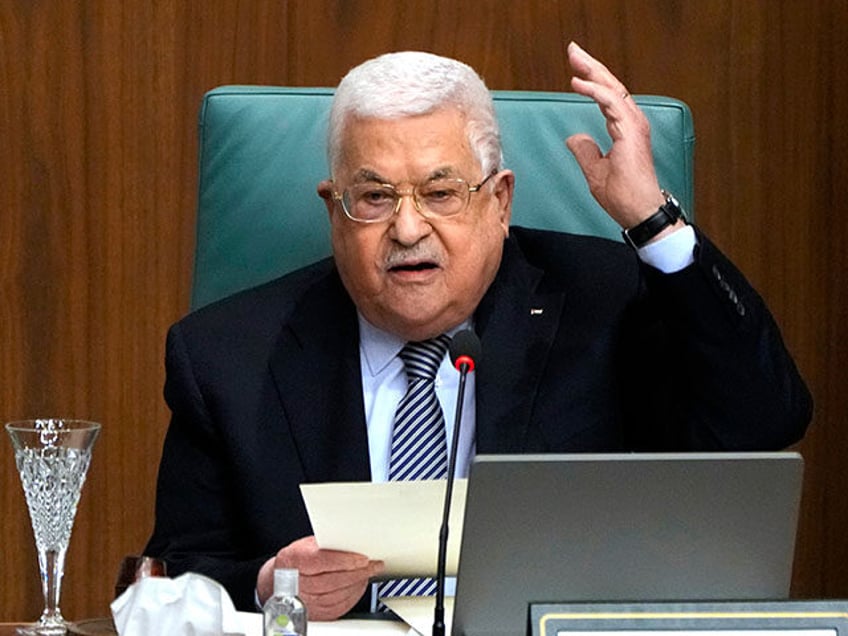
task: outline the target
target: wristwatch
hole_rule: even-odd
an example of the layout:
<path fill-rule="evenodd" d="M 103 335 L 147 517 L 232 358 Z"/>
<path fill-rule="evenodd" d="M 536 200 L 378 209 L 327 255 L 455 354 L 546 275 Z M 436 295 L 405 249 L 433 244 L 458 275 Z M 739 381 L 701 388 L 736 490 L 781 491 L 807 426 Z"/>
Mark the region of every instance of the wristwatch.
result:
<path fill-rule="evenodd" d="M 626 243 L 637 249 L 643 246 L 668 226 L 675 224 L 681 218 L 685 220 L 685 215 L 679 203 L 674 196 L 662 189 L 665 202 L 654 214 L 634 227 L 623 230 L 622 235 Z"/>

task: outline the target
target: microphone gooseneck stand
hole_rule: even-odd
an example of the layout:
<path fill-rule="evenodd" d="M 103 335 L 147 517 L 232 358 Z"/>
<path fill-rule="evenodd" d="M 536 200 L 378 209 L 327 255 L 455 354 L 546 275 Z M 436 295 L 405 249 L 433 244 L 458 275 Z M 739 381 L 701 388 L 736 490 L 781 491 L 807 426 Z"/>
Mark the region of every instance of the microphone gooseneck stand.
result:
<path fill-rule="evenodd" d="M 451 360 L 460 374 L 451 447 L 447 470 L 443 516 L 439 534 L 436 586 L 436 598 L 432 636 L 445 636 L 444 607 L 444 590 L 446 574 L 446 558 L 449 527 L 449 520 L 456 465 L 456 460 L 463 403 L 467 374 L 475 369 L 475 359 L 479 358 L 480 346 L 479 338 L 471 330 L 464 330 L 457 333 L 451 341 L 450 350 Z"/>

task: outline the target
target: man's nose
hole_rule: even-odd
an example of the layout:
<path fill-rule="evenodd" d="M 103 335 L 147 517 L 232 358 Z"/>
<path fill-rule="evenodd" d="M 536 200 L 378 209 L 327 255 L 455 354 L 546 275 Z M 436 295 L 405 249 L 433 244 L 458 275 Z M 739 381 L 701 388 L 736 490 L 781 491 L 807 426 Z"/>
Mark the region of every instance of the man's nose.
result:
<path fill-rule="evenodd" d="M 411 190 L 400 194 L 399 208 L 392 220 L 391 237 L 403 245 L 412 245 L 416 243 L 422 238 L 432 232 L 432 227 L 426 218 L 420 214 L 415 204 Z"/>

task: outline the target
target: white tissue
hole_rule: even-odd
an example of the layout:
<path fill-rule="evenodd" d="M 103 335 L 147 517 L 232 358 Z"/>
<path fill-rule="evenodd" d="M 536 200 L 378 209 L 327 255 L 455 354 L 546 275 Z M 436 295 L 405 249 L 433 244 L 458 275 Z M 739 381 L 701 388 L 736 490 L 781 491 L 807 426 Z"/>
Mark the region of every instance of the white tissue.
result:
<path fill-rule="evenodd" d="M 112 602 L 111 610 L 119 636 L 149 636 L 154 635 L 185 636 L 247 636 L 238 613 L 225 589 L 217 582 L 207 577 L 193 573 L 186 573 L 176 578 L 154 577 L 143 578 L 129 587 L 122 595 Z"/>

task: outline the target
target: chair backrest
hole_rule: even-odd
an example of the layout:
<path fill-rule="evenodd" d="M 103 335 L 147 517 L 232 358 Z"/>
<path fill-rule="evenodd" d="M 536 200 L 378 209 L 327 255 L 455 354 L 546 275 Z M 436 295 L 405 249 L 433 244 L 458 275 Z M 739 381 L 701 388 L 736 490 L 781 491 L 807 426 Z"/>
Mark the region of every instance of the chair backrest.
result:
<path fill-rule="evenodd" d="M 329 225 L 324 205 L 316 193 L 316 184 L 329 175 L 325 154 L 325 131 L 333 90 L 328 88 L 296 88 L 261 86 L 222 86 L 204 95 L 199 124 L 199 183 L 196 246 L 191 305 L 194 309 L 234 292 L 272 279 L 330 254 Z M 588 132 L 605 148 L 610 143 L 603 117 L 594 103 L 576 94 L 520 91 L 494 91 L 495 108 L 499 119 L 506 166 L 517 174 L 512 224 L 621 239 L 620 230 L 592 198 L 578 165 L 563 142 L 575 132 Z M 654 154 L 660 184 L 676 195 L 692 219 L 694 131 L 690 110 L 682 101 L 666 97 L 635 96 L 651 122 Z"/>

